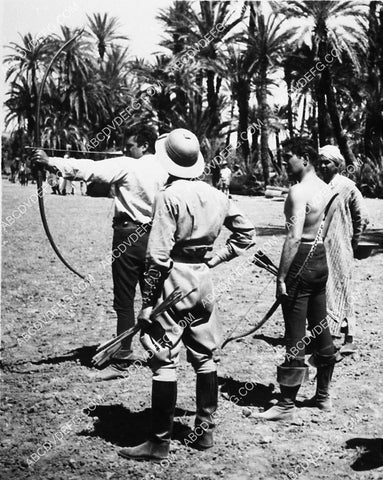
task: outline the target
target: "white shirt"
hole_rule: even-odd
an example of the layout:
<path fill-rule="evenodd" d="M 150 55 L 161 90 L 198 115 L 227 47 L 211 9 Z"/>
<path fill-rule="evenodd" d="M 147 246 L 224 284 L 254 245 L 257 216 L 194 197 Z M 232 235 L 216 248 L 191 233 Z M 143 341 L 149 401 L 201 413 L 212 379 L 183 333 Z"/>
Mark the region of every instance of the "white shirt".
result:
<path fill-rule="evenodd" d="M 232 173 L 229 167 L 223 167 L 225 168 L 221 169 L 220 174 L 222 180 L 227 183 L 230 183 Z"/>
<path fill-rule="evenodd" d="M 87 182 L 91 181 L 113 185 L 115 194 L 115 217 L 124 212 L 134 221 L 138 223 L 149 223 L 152 216 L 152 207 L 155 196 L 168 178 L 168 174 L 162 167 L 154 155 L 150 154 L 137 159 L 125 156 L 98 161 L 87 159 L 67 159 L 59 157 L 52 157 L 50 164 L 58 169 L 64 177 L 73 180 L 83 180 Z"/>

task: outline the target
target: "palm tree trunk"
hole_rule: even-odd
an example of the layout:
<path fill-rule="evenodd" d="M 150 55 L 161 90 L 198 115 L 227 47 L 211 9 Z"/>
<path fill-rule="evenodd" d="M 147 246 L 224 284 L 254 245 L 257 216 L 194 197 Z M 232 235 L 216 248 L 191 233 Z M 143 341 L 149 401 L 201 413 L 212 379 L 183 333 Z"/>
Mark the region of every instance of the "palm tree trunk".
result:
<path fill-rule="evenodd" d="M 215 88 L 215 73 L 209 69 L 207 72 L 207 100 L 209 108 L 210 115 L 210 119 L 209 132 L 207 132 L 207 136 L 209 139 L 211 131 L 219 124 L 218 107 L 218 99 Z"/>
<path fill-rule="evenodd" d="M 327 139 L 326 130 L 327 130 L 326 121 L 327 112 L 326 110 L 325 93 L 324 89 L 323 74 L 317 82 L 316 89 L 317 112 L 318 132 L 319 142 L 319 146 L 323 146 L 327 143 Z"/>
<path fill-rule="evenodd" d="M 234 94 L 232 94 L 231 99 L 230 119 L 230 123 L 229 130 L 228 130 L 226 138 L 225 147 L 229 146 L 230 142 L 230 138 L 232 131 L 232 126 L 234 114 L 235 104 L 235 99 Z"/>
<path fill-rule="evenodd" d="M 367 157 L 372 158 L 376 161 L 381 158 L 383 151 L 383 121 L 382 106 L 379 101 L 380 96 L 379 79 L 379 74 L 378 57 L 383 58 L 383 46 L 379 41 L 379 26 L 378 19 L 376 15 L 376 11 L 377 1 L 371 1 L 369 11 L 369 20 L 368 39 L 369 43 L 368 66 L 367 91 L 366 119 L 364 137 L 364 149 Z M 381 14 L 382 25 L 380 26 L 383 34 L 383 8 Z"/>
<path fill-rule="evenodd" d="M 282 159 L 281 152 L 279 135 L 279 131 L 277 129 L 275 132 L 276 149 L 277 163 L 280 170 L 281 172 L 282 170 Z"/>
<path fill-rule="evenodd" d="M 248 127 L 249 107 L 250 89 L 249 83 L 244 79 L 241 79 L 236 86 L 236 95 L 238 106 L 239 121 L 238 124 L 238 142 L 242 142 L 241 143 L 240 149 L 245 162 L 247 168 L 249 168 L 249 161 L 250 151 L 248 139 L 247 137 Z"/>
<path fill-rule="evenodd" d="M 256 128 L 252 135 L 252 139 L 251 158 L 251 168 L 254 169 L 254 168 L 260 161 L 259 137 L 259 130 L 257 129 Z"/>
<path fill-rule="evenodd" d="M 324 70 L 321 74 L 316 82 L 316 94 L 318 113 L 318 124 L 319 146 L 324 146 L 327 142 L 327 137 L 326 132 L 327 128 L 326 121 L 326 103 L 325 99 L 326 87 L 324 77 Z M 316 25 L 315 31 L 318 38 L 318 42 L 315 46 L 315 61 L 319 60 L 323 65 L 327 64 L 325 57 L 327 50 L 327 29 L 325 21 L 322 17 Z"/>
<path fill-rule="evenodd" d="M 262 123 L 261 128 L 261 160 L 264 180 L 265 186 L 269 183 L 269 155 L 268 134 L 267 99 L 267 65 L 261 65 L 260 80 L 260 96 L 259 94 L 260 102 L 260 119 Z"/>
<path fill-rule="evenodd" d="M 294 135 L 293 115 L 292 100 L 291 90 L 292 84 L 291 71 L 289 66 L 285 66 L 285 79 L 287 86 L 288 101 L 287 106 L 287 112 L 288 128 L 290 137 L 293 137 Z"/>
<path fill-rule="evenodd" d="M 338 109 L 335 95 L 332 82 L 331 73 L 327 67 L 323 73 L 323 78 L 326 92 L 327 104 L 328 109 L 335 136 L 341 152 L 346 162 L 346 166 L 355 164 L 355 158 L 353 153 L 348 143 L 346 135 L 342 128 Z"/>
<path fill-rule="evenodd" d="M 305 94 L 304 96 L 303 107 L 301 123 L 300 131 L 300 135 L 303 135 L 304 131 L 305 119 L 307 104 L 307 95 Z"/>
<path fill-rule="evenodd" d="M 202 110 L 202 102 L 203 82 L 203 74 L 201 70 L 197 72 L 196 77 L 196 83 L 198 87 L 198 91 L 195 95 L 196 115 L 197 118 L 201 118 Z"/>
<path fill-rule="evenodd" d="M 316 116 L 317 103 L 313 98 L 312 103 L 312 113 L 310 116 L 312 119 L 311 133 L 313 141 L 314 144 L 317 149 L 318 147 L 318 129 L 314 122 L 317 117 Z"/>

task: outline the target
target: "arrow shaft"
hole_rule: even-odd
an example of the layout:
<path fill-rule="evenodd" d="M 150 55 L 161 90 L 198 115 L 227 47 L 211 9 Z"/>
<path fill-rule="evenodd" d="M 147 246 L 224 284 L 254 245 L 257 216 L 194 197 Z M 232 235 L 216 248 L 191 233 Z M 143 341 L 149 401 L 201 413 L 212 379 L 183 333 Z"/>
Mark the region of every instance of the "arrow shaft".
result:
<path fill-rule="evenodd" d="M 108 155 L 120 156 L 124 155 L 120 152 L 95 151 L 84 151 L 78 150 L 62 149 L 56 148 L 42 147 L 38 147 L 41 150 L 47 151 L 51 151 L 68 153 L 87 154 L 85 155 L 94 154 L 99 154 Z M 23 147 L 27 150 L 35 150 L 37 147 L 28 146 Z"/>

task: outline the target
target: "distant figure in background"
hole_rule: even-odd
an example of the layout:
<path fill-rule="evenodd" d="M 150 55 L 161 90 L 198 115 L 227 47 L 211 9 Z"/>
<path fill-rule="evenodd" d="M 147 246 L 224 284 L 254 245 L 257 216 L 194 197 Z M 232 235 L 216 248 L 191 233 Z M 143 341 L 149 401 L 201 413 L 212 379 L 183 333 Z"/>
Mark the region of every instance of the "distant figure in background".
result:
<path fill-rule="evenodd" d="M 68 194 L 74 195 L 75 191 L 73 181 L 65 179 L 64 179 L 62 188 L 61 195 L 65 195 L 64 196 Z"/>
<path fill-rule="evenodd" d="M 222 192 L 229 196 L 229 190 L 232 174 L 231 170 L 228 165 L 228 161 L 223 161 L 221 165 L 220 174 L 220 178 L 221 188 Z"/>
<path fill-rule="evenodd" d="M 345 168 L 345 161 L 338 147 L 331 145 L 327 145 L 319 149 L 320 163 L 320 170 L 324 180 L 329 185 L 333 192 L 339 194 L 339 199 L 330 224 L 325 243 L 329 270 L 329 276 L 326 291 L 327 309 L 328 315 L 327 319 L 333 336 L 340 336 L 340 332 L 345 332 L 345 341 L 340 351 L 343 354 L 351 354 L 357 349 L 353 342 L 356 324 L 354 313 L 352 293 L 352 277 L 354 266 L 354 254 L 361 236 L 368 223 L 368 217 L 361 192 L 357 188 L 354 182 L 345 176 L 338 173 Z"/>
<path fill-rule="evenodd" d="M 19 181 L 22 186 L 27 186 L 28 184 L 28 180 L 26 163 L 23 159 L 20 164 L 18 173 Z"/>
<path fill-rule="evenodd" d="M 74 195 L 75 190 L 74 187 L 73 181 L 68 179 L 63 179 L 61 189 L 61 195 L 65 195 L 70 194 Z M 64 159 L 69 159 L 70 157 L 70 155 L 69 154 L 65 154 L 64 157 Z"/>
<path fill-rule="evenodd" d="M 60 195 L 59 182 L 59 178 L 57 174 L 53 172 L 49 172 L 47 176 L 47 183 L 51 186 L 52 190 L 52 194 L 55 194 Z"/>
<path fill-rule="evenodd" d="M 11 170 L 11 174 L 10 181 L 13 183 L 15 183 L 18 178 L 20 161 L 20 157 L 15 157 L 12 161 L 10 166 Z"/>
<path fill-rule="evenodd" d="M 8 175 L 8 173 L 6 167 L 7 162 L 8 158 L 8 153 L 7 151 L 3 151 L 1 157 L 1 171 L 2 175 Z"/>
<path fill-rule="evenodd" d="M 213 161 L 211 165 L 212 183 L 213 187 L 219 189 L 220 179 L 220 168 L 217 162 L 213 160 Z"/>

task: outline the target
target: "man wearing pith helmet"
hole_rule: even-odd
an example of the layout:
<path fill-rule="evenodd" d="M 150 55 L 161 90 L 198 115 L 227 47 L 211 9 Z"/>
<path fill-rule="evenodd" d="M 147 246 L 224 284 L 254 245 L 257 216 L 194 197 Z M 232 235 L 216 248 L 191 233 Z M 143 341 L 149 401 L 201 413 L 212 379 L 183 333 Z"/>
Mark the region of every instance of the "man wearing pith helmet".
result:
<path fill-rule="evenodd" d="M 196 136 L 188 130 L 177 129 L 159 138 L 156 144 L 156 155 L 169 175 L 167 183 L 156 197 L 154 205 L 153 222 L 147 249 L 146 280 L 143 291 L 143 306 L 138 318 L 143 326 L 141 340 L 150 355 L 150 366 L 153 372 L 152 393 L 152 428 L 149 440 L 138 446 L 121 450 L 120 455 L 126 458 L 160 460 L 168 457 L 177 395 L 177 380 L 176 371 L 182 342 L 186 347 L 188 360 L 194 368 L 197 375 L 196 386 L 196 409 L 195 430 L 185 439 L 185 444 L 193 443 L 195 448 L 206 449 L 213 446 L 214 414 L 217 408 L 218 390 L 216 360 L 221 338 L 218 318 L 215 306 L 210 269 L 241 254 L 253 244 L 254 228 L 252 224 L 224 194 L 201 180 L 195 180 L 202 174 L 205 165 Z M 150 318 L 153 309 L 178 286 L 184 294 L 194 291 L 170 310 L 155 319 Z M 225 246 L 209 259 L 205 256 L 211 249 L 224 224 L 232 233 Z"/>

